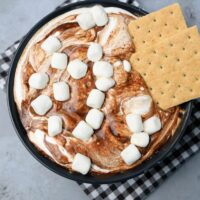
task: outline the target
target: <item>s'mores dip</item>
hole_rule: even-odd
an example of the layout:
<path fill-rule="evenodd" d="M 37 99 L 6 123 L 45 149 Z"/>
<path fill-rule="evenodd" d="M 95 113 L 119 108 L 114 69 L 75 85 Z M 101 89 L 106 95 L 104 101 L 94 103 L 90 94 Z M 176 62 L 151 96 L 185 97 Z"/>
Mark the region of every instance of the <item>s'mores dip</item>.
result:
<path fill-rule="evenodd" d="M 14 88 L 14 95 L 20 118 L 30 140 L 41 154 L 72 172 L 77 172 L 85 175 L 89 173 L 95 175 L 119 173 L 135 167 L 152 157 L 175 133 L 180 123 L 183 112 L 177 104 L 165 109 L 161 108 L 154 97 L 138 66 L 134 67 L 137 59 L 141 54 L 146 48 L 141 39 L 142 35 L 132 30 L 133 23 L 141 18 L 119 8 L 96 5 L 91 7 L 77 9 L 61 15 L 51 20 L 36 32 L 27 45 L 22 54 L 16 69 Z M 134 33 L 138 37 L 140 41 L 134 41 Z M 185 28 L 183 23 L 180 28 Z"/>

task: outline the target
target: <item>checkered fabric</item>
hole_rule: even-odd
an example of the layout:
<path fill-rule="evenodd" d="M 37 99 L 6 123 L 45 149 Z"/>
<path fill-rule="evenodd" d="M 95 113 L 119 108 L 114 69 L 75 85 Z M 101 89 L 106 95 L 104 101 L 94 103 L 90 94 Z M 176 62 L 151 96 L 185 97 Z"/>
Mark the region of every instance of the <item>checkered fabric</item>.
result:
<path fill-rule="evenodd" d="M 197 153 L 200 148 L 200 99 L 193 102 L 193 111 L 190 118 L 188 126 L 183 137 L 180 141 L 175 147 L 173 151 L 163 160 L 158 164 L 152 168 L 147 172 L 129 180 L 123 182 L 112 184 L 93 185 L 91 184 L 79 184 L 86 194 L 92 199 L 99 200 L 104 199 L 111 200 L 115 199 L 122 200 L 140 200 L 144 199 L 152 192 L 186 161 L 196 153 Z M 16 51 L 20 41 L 17 41 L 3 52 L 0 56 L 0 88 L 4 90 L 6 83 L 6 79 L 10 65 L 11 60 Z M 134 1 L 122 0 L 122 2 L 131 3 L 138 7 L 138 2 Z M 63 6 L 71 2 L 77 2 L 68 0 L 58 7 L 58 8 Z"/>

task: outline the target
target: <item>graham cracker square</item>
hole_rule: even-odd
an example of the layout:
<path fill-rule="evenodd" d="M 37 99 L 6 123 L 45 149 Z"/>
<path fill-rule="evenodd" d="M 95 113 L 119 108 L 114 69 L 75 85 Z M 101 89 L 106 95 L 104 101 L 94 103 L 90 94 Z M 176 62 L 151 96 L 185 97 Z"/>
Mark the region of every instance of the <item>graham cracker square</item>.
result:
<path fill-rule="evenodd" d="M 132 20 L 129 24 L 129 31 L 132 37 L 133 37 L 133 41 L 135 46 L 136 52 L 140 51 L 152 45 L 153 45 L 159 41 L 175 34 L 182 31 L 187 28 L 187 26 L 185 22 L 183 14 L 179 5 L 179 4 L 176 3 L 157 11 L 149 14 L 136 20 Z"/>
<path fill-rule="evenodd" d="M 200 43 L 200 37 L 196 26 L 191 28 L 187 29 L 169 38 L 167 38 L 156 44 L 150 47 L 145 50 L 138 52 L 132 55 L 131 59 L 130 59 L 134 70 L 138 71 L 141 74 L 149 88 L 154 99 L 159 105 L 163 109 L 167 109 L 171 107 L 176 106 L 193 99 L 200 97 L 200 49 L 199 51 Z"/>

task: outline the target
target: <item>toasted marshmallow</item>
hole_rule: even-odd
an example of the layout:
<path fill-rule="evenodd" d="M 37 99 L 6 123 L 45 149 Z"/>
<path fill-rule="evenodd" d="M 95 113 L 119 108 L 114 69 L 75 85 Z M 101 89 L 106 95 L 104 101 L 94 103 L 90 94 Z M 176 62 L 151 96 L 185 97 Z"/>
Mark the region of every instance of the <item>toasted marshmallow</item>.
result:
<path fill-rule="evenodd" d="M 100 90 L 105 92 L 106 91 L 107 91 L 115 85 L 115 81 L 111 78 L 106 78 L 102 77 L 102 78 L 97 79 L 96 83 L 95 81 L 96 88 Z"/>
<path fill-rule="evenodd" d="M 128 114 L 126 117 L 126 122 L 128 126 L 128 128 L 129 128 L 131 132 L 136 133 L 143 131 L 143 126 L 142 119 L 140 115 L 132 114 Z"/>
<path fill-rule="evenodd" d="M 57 135 L 62 132 L 62 121 L 61 117 L 57 116 L 50 116 L 48 119 L 48 135 L 52 137 Z"/>
<path fill-rule="evenodd" d="M 103 26 L 107 24 L 108 22 L 108 18 L 107 14 L 105 10 L 102 6 L 98 5 L 95 5 L 97 6 L 92 7 L 91 12 L 94 20 L 97 26 Z"/>
<path fill-rule="evenodd" d="M 148 95 L 139 95 L 141 96 L 137 96 L 133 97 L 125 102 L 124 105 L 124 110 L 126 114 L 130 113 L 134 114 L 143 115 L 148 114 L 146 113 L 150 112 L 152 104 L 152 98 Z"/>
<path fill-rule="evenodd" d="M 141 154 L 138 149 L 134 144 L 132 144 L 128 145 L 121 153 L 121 156 L 124 161 L 127 165 L 131 165 L 135 162 L 140 159 L 141 155 Z"/>
<path fill-rule="evenodd" d="M 81 120 L 72 132 L 72 134 L 73 136 L 82 140 L 85 141 L 89 140 L 92 135 L 94 132 L 92 128 L 84 121 L 82 119 L 82 122 Z"/>
<path fill-rule="evenodd" d="M 67 69 L 67 70 L 71 76 L 75 79 L 79 79 L 84 77 L 86 75 L 88 67 L 85 63 L 78 59 L 76 59 L 70 62 L 69 63 Z"/>
<path fill-rule="evenodd" d="M 91 109 L 88 113 L 86 117 L 86 122 L 94 129 L 99 129 L 103 121 L 104 115 L 104 113 L 96 109 Z"/>
<path fill-rule="evenodd" d="M 67 55 L 64 53 L 54 53 L 52 57 L 51 63 L 51 67 L 54 68 L 64 70 L 62 69 L 66 69 L 67 65 Z"/>
<path fill-rule="evenodd" d="M 149 134 L 152 134 L 160 130 L 162 126 L 161 123 L 160 118 L 156 116 L 153 116 L 145 121 L 144 122 L 144 131 Z"/>
<path fill-rule="evenodd" d="M 131 143 L 139 147 L 146 147 L 149 143 L 149 141 L 150 139 L 148 134 L 144 132 L 140 132 L 142 133 L 134 133 L 131 137 Z"/>
<path fill-rule="evenodd" d="M 86 30 L 87 30 L 95 26 L 95 22 L 91 13 L 87 12 L 89 13 L 83 13 L 79 15 L 78 15 L 76 19 L 78 23 L 81 28 L 81 29 Z"/>
<path fill-rule="evenodd" d="M 29 86 L 36 89 L 44 89 L 46 87 L 49 80 L 49 78 L 47 74 L 45 73 L 41 73 L 41 72 L 39 73 L 35 73 L 30 76 L 29 81 Z"/>
<path fill-rule="evenodd" d="M 92 43 L 89 47 L 87 53 L 88 60 L 95 62 L 100 60 L 102 58 L 103 52 L 101 45 L 97 43 Z"/>
<path fill-rule="evenodd" d="M 41 47 L 45 52 L 49 53 L 53 53 L 59 50 L 61 47 L 62 46 L 61 43 L 57 37 L 53 36 L 49 36 L 42 44 Z"/>
<path fill-rule="evenodd" d="M 87 106 L 98 109 L 101 108 L 102 104 L 103 105 L 105 97 L 105 94 L 102 92 L 96 89 L 92 89 L 91 92 L 90 92 L 86 102 Z"/>
<path fill-rule="evenodd" d="M 123 67 L 126 72 L 130 72 L 131 70 L 131 66 L 130 62 L 129 62 L 126 60 L 124 60 L 123 63 Z"/>
<path fill-rule="evenodd" d="M 98 77 L 106 77 L 108 78 L 113 76 L 113 67 L 109 62 L 103 61 L 98 61 L 94 63 L 93 68 L 93 74 Z"/>
<path fill-rule="evenodd" d="M 78 172 L 84 175 L 88 173 L 91 167 L 91 162 L 90 158 L 89 158 L 86 156 L 79 153 L 77 153 L 74 158 L 72 165 L 72 168 L 73 170 Z"/>
<path fill-rule="evenodd" d="M 69 99 L 70 97 L 69 85 L 67 83 L 63 82 L 56 82 L 58 83 L 54 83 L 53 86 L 53 90 L 54 98 L 58 101 L 65 101 Z"/>
<path fill-rule="evenodd" d="M 49 96 L 45 95 L 41 95 L 39 96 L 31 102 L 31 105 L 35 112 L 36 113 L 39 115 L 43 115 L 47 113 L 52 106 L 52 102 Z"/>

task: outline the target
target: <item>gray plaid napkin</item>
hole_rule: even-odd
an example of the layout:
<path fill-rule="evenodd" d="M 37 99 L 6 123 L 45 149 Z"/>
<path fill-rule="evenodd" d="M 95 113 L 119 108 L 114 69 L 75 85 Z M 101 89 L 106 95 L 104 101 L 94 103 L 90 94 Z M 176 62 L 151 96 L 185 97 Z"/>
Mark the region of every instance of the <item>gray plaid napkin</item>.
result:
<path fill-rule="evenodd" d="M 99 200 L 106 199 L 114 200 L 112 199 L 125 200 L 140 200 L 144 199 L 160 185 L 167 178 L 176 170 L 187 160 L 200 150 L 200 99 L 193 101 L 193 111 L 190 118 L 188 126 L 183 137 L 180 141 L 175 147 L 173 151 L 163 160 L 155 166 L 145 173 L 140 175 L 137 177 L 123 182 L 112 184 L 104 184 L 100 185 L 84 184 L 86 183 L 79 184 L 86 194 L 92 199 Z M 16 51 L 20 41 L 17 41 L 3 52 L 0 56 L 0 89 L 5 89 L 6 79 L 10 65 L 11 60 Z M 138 4 L 136 1 L 124 0 L 120 1 L 128 3 L 138 6 Z M 61 7 L 72 2 L 76 2 L 76 0 L 69 0 L 58 7 Z"/>

